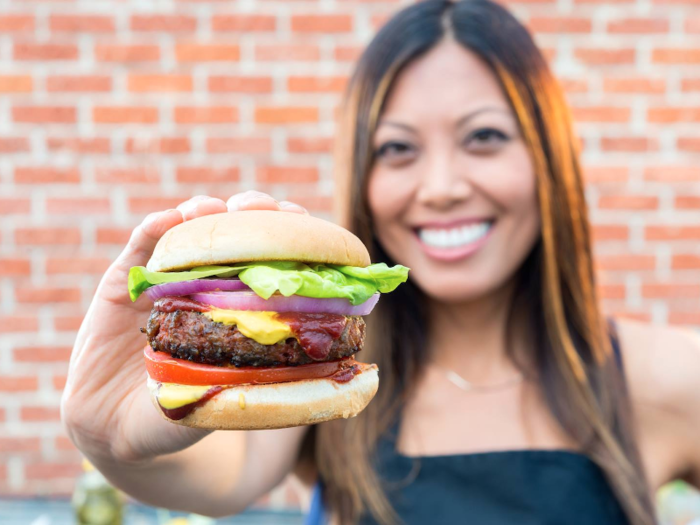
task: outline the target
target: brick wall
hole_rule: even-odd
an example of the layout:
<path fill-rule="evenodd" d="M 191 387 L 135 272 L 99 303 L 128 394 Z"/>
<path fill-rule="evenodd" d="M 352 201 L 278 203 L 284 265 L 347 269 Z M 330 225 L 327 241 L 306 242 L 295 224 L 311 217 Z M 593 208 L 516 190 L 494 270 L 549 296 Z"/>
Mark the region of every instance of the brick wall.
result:
<path fill-rule="evenodd" d="M 304 204 L 314 213 L 329 216 L 332 191 L 330 154 L 334 109 L 357 54 L 386 15 L 406 2 L 359 0 L 250 0 L 222 1 L 71 0 L 60 1 L 0 0 L 0 421 L 0 494 L 49 494 L 70 492 L 80 458 L 60 429 L 58 404 L 74 337 L 102 272 L 119 252 L 133 227 L 149 212 L 172 207 L 191 195 L 205 193 L 225 198 L 237 191 L 255 188 Z M 606 310 L 656 322 L 700 325 L 700 11 L 697 0 L 525 0 L 511 4 L 517 15 L 533 29 L 567 90 L 585 148 L 584 159 Z M 292 497 L 288 486 L 272 495 L 272 502 L 283 503 Z"/>

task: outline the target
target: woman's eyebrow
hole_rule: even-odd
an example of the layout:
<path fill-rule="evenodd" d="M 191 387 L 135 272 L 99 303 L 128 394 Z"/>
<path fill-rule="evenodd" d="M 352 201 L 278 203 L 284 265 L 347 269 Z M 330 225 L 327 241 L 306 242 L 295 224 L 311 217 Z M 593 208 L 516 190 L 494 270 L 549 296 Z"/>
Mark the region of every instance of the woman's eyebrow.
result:
<path fill-rule="evenodd" d="M 488 112 L 498 112 L 508 114 L 510 114 L 509 110 L 501 107 L 490 106 L 477 109 L 468 113 L 469 114 L 464 115 L 457 120 L 455 124 L 455 128 L 458 128 L 462 126 L 472 119 L 481 114 Z M 390 120 L 383 119 L 379 121 L 379 126 L 386 125 L 400 128 L 413 134 L 417 134 L 416 129 L 407 124 Z"/>

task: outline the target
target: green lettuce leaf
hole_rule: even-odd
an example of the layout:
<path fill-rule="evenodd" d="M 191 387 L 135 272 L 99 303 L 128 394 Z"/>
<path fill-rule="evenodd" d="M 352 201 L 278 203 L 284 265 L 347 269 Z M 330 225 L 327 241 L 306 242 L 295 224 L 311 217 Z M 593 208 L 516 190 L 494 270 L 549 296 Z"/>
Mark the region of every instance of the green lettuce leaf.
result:
<path fill-rule="evenodd" d="M 128 281 L 131 300 L 135 301 L 148 287 L 159 284 L 184 281 L 209 277 L 232 277 L 236 275 L 258 295 L 266 299 L 277 292 L 285 296 L 296 295 L 318 298 L 347 298 L 352 305 L 361 304 L 377 292 L 386 293 L 393 291 L 400 284 L 406 281 L 409 269 L 400 265 L 389 267 L 384 263 L 374 264 L 366 268 L 337 265 L 310 265 L 294 262 L 277 262 L 272 261 L 224 266 L 207 266 L 199 267 L 183 272 L 152 272 L 143 267 L 131 267 Z"/>

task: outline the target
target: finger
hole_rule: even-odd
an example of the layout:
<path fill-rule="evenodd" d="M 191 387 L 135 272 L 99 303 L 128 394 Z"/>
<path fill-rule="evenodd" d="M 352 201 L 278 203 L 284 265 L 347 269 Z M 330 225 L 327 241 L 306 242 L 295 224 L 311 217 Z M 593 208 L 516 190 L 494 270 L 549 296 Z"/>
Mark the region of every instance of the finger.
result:
<path fill-rule="evenodd" d="M 307 209 L 300 205 L 289 201 L 280 201 L 279 204 L 282 211 L 302 214 L 309 215 L 309 213 Z"/>
<path fill-rule="evenodd" d="M 179 210 L 173 209 L 150 214 L 143 220 L 141 224 L 134 229 L 127 245 L 118 258 L 117 261 L 120 267 L 128 269 L 133 266 L 144 266 L 150 258 L 159 239 L 171 228 L 183 222 L 183 215 Z"/>
<path fill-rule="evenodd" d="M 274 198 L 267 194 L 255 191 L 249 191 L 234 195 L 228 199 L 227 204 L 228 211 L 257 210 L 268 210 L 279 211 L 280 207 L 278 202 Z"/>
<path fill-rule="evenodd" d="M 223 213 L 227 211 L 227 207 L 223 200 L 208 196 L 200 195 L 192 198 L 177 206 L 177 210 L 181 212 L 185 221 L 193 219 L 202 216 L 215 213 Z"/>

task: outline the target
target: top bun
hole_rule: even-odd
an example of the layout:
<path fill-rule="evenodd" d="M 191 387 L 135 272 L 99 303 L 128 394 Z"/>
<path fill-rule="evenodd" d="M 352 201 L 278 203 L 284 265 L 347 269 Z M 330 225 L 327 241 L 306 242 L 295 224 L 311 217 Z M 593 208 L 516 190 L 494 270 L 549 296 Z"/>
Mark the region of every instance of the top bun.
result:
<path fill-rule="evenodd" d="M 363 243 L 354 235 L 342 227 L 321 219 L 297 213 L 261 210 L 249 210 L 209 215 L 184 222 L 167 231 L 158 242 L 152 256 L 147 265 L 147 270 L 160 272 L 186 270 L 199 266 L 261 261 L 294 261 L 308 263 L 333 264 L 365 267 L 371 264 L 369 254 Z"/>

